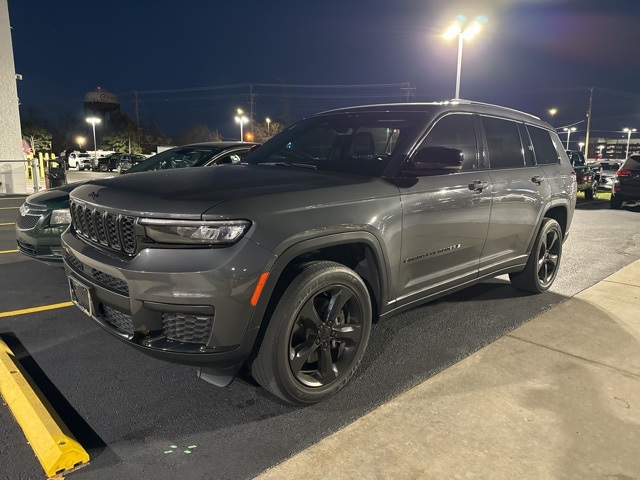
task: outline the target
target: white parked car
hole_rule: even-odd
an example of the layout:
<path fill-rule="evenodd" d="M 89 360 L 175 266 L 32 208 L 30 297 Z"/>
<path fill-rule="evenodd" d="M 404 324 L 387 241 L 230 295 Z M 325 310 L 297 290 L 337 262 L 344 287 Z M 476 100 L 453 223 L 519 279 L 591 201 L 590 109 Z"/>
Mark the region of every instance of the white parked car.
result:
<path fill-rule="evenodd" d="M 89 153 L 84 152 L 74 151 L 68 154 L 66 161 L 67 161 L 68 168 L 72 169 L 85 170 L 85 169 L 90 170 L 91 168 L 91 157 Z"/>

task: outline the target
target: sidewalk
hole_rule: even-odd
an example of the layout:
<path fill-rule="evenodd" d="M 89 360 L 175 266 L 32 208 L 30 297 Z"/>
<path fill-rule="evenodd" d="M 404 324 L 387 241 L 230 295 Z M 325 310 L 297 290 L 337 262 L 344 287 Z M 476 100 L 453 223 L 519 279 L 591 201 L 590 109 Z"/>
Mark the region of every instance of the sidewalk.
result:
<path fill-rule="evenodd" d="M 640 260 L 534 319 L 472 355 L 258 477 L 262 480 L 302 477 L 312 479 L 629 479 L 640 478 Z"/>

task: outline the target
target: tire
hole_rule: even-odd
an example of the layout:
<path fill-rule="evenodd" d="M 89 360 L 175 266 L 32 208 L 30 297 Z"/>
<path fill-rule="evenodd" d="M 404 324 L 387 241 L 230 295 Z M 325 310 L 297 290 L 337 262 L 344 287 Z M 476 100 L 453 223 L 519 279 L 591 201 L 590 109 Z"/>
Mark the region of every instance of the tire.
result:
<path fill-rule="evenodd" d="M 362 360 L 370 335 L 372 320 L 371 300 L 366 286 L 361 278 L 352 270 L 338 263 L 323 261 L 304 265 L 279 299 L 265 331 L 264 337 L 255 356 L 249 363 L 250 370 L 254 379 L 273 394 L 287 402 L 302 405 L 313 404 L 333 395 L 345 386 Z"/>
<path fill-rule="evenodd" d="M 610 200 L 610 208 L 613 209 L 617 209 L 615 210 L 621 209 L 623 202 L 619 197 L 617 197 L 612 193 Z"/>
<path fill-rule="evenodd" d="M 591 188 L 586 190 L 585 191 L 585 199 L 589 200 L 593 200 L 597 193 L 598 189 L 598 182 L 594 182 Z"/>
<path fill-rule="evenodd" d="M 101 163 L 98 168 L 100 172 L 107 172 L 109 170 L 107 165 L 105 163 Z"/>
<path fill-rule="evenodd" d="M 549 289 L 556 278 L 562 254 L 562 243 L 563 235 L 560 226 L 556 220 L 546 217 L 543 221 L 526 265 L 523 271 L 509 274 L 512 285 L 516 288 L 525 291 L 535 293 L 541 293 Z"/>

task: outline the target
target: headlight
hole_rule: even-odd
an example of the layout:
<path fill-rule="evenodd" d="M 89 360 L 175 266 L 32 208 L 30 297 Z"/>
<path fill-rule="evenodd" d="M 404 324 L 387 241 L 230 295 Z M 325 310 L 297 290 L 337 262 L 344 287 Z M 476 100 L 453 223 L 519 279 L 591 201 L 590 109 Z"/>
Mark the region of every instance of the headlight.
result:
<path fill-rule="evenodd" d="M 52 211 L 51 218 L 49 223 L 53 226 L 58 225 L 70 224 L 71 220 L 70 209 L 59 209 Z"/>
<path fill-rule="evenodd" d="M 251 222 L 243 220 L 223 221 L 190 221 L 174 220 L 152 219 L 144 218 L 139 220 L 139 224 L 145 227 L 146 235 L 153 240 L 160 243 L 183 244 L 232 244 L 239 240 L 249 228 Z"/>

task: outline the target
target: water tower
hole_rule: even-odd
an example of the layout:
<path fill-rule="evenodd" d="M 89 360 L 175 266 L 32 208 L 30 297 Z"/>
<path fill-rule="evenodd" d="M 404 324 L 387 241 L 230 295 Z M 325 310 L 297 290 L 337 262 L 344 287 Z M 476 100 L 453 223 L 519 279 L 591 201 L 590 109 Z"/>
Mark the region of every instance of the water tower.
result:
<path fill-rule="evenodd" d="M 94 91 L 92 91 L 85 94 L 84 101 L 85 112 L 89 115 L 99 116 L 100 118 L 104 118 L 106 114 L 110 114 L 112 112 L 120 110 L 120 104 L 117 96 L 114 94 L 99 87 Z"/>

